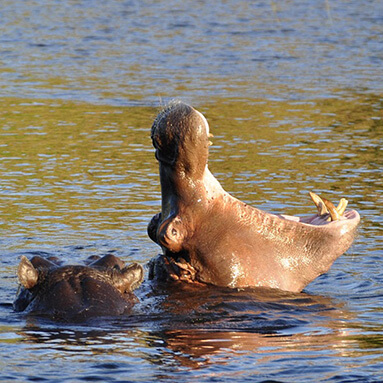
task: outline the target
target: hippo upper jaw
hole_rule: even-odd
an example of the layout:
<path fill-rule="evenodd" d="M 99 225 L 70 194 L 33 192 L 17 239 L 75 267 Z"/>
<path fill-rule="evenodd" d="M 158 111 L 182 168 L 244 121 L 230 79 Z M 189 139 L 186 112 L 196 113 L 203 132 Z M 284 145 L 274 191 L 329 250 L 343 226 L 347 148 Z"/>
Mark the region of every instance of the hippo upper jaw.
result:
<path fill-rule="evenodd" d="M 210 143 L 209 138 L 209 126 L 204 116 L 188 105 L 177 102 L 173 102 L 159 113 L 151 128 L 151 136 L 155 152 L 156 159 L 162 164 L 170 167 L 174 169 L 180 174 L 187 174 L 195 178 L 201 178 L 208 160 L 208 155 Z"/>

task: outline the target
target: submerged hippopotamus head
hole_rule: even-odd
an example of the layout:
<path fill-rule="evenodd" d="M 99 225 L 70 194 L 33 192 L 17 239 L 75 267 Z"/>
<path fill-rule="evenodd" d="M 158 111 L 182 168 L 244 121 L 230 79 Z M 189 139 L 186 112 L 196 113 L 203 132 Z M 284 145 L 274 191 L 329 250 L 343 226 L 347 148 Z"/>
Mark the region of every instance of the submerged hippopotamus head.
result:
<path fill-rule="evenodd" d="M 261 286 L 293 291 L 300 291 L 319 275 L 327 272 L 334 261 L 349 248 L 352 243 L 360 217 L 356 210 L 346 210 L 347 201 L 343 198 L 337 207 L 314 193 L 310 194 L 318 210 L 318 214 L 303 218 L 292 216 L 271 214 L 250 206 L 227 193 L 208 169 L 208 155 L 211 135 L 208 123 L 202 114 L 188 105 L 176 101 L 159 113 L 150 130 L 156 157 L 159 162 L 162 202 L 161 212 L 155 215 L 148 226 L 149 237 L 163 248 L 163 254 L 157 261 L 152 262 L 151 275 L 165 275 L 167 279 L 180 280 L 240 288 Z"/>
<path fill-rule="evenodd" d="M 109 254 L 86 266 L 76 265 L 61 266 L 37 255 L 30 260 L 23 256 L 18 267 L 18 277 L 21 289 L 14 303 L 14 311 L 25 311 L 32 313 L 39 314 L 62 320 L 84 320 L 96 316 L 111 316 L 121 314 L 133 305 L 134 296 L 130 293 L 142 283 L 144 273 L 142 266 L 136 263 L 127 266 L 117 257 Z"/>

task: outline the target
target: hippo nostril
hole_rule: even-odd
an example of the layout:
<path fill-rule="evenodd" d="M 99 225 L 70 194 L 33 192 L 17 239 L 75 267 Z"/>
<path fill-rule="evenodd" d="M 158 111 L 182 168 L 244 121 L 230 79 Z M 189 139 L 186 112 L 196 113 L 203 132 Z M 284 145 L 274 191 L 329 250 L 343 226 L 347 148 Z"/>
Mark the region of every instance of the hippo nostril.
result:
<path fill-rule="evenodd" d="M 163 221 L 158 230 L 157 238 L 159 244 L 172 252 L 178 252 L 181 250 L 183 241 L 186 233 L 185 228 L 180 218 L 177 216 L 172 215 L 167 220 Z"/>

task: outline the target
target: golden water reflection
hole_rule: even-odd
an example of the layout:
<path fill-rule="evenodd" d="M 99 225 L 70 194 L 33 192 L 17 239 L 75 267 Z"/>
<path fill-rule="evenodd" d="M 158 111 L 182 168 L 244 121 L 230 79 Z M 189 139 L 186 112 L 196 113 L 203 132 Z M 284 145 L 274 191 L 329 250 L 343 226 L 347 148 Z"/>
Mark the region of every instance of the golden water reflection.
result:
<path fill-rule="evenodd" d="M 60 234 L 70 233 L 73 238 L 107 236 L 115 230 L 127 231 L 128 237 L 146 241 L 145 227 L 152 214 L 158 210 L 160 194 L 157 165 L 149 137 L 150 126 L 158 110 L 147 107 L 120 107 L 68 102 L 2 99 L 0 113 L 0 188 L 2 229 L 11 235 L 23 234 L 28 237 L 38 234 L 48 234 L 60 240 Z M 381 95 L 355 96 L 348 99 L 328 99 L 303 102 L 247 100 L 213 100 L 208 104 L 196 106 L 206 115 L 214 135 L 210 158 L 210 167 L 225 188 L 242 200 L 269 210 L 291 214 L 306 214 L 314 211 L 307 193 L 312 190 L 326 194 L 335 200 L 343 196 L 349 199 L 351 207 L 369 210 L 378 203 L 383 189 L 383 182 L 380 173 L 383 165 L 381 144 L 382 120 L 382 99 Z"/>

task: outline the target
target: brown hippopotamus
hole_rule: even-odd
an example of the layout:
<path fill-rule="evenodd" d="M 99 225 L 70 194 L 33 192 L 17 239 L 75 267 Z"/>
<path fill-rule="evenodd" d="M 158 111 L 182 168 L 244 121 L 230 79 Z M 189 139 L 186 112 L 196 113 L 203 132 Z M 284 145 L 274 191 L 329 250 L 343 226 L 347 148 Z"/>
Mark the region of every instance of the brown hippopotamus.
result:
<path fill-rule="evenodd" d="M 328 271 L 333 262 L 351 246 L 360 218 L 355 210 L 346 210 L 347 201 L 343 198 L 338 207 L 313 193 L 310 194 L 318 209 L 318 214 L 311 217 L 301 218 L 293 216 L 271 214 L 250 206 L 227 193 L 208 169 L 209 137 L 209 125 L 204 116 L 192 107 L 180 102 L 174 102 L 159 113 L 152 126 L 151 136 L 159 166 L 162 197 L 162 212 L 154 216 L 148 226 L 149 237 L 163 248 L 163 253 L 151 265 L 151 277 L 155 274 L 166 275 L 167 279 L 190 281 L 237 288 L 262 286 L 298 292 L 317 277 Z"/>
<path fill-rule="evenodd" d="M 14 303 L 14 311 L 25 311 L 62 320 L 84 320 L 97 316 L 110 316 L 122 314 L 125 310 L 131 307 L 134 298 L 130 293 L 142 283 L 144 273 L 142 266 L 136 263 L 127 266 L 116 256 L 110 254 L 95 260 L 88 265 L 73 265 L 61 266 L 56 263 L 36 255 L 30 260 L 23 256 L 18 267 L 18 278 L 22 287 Z"/>

